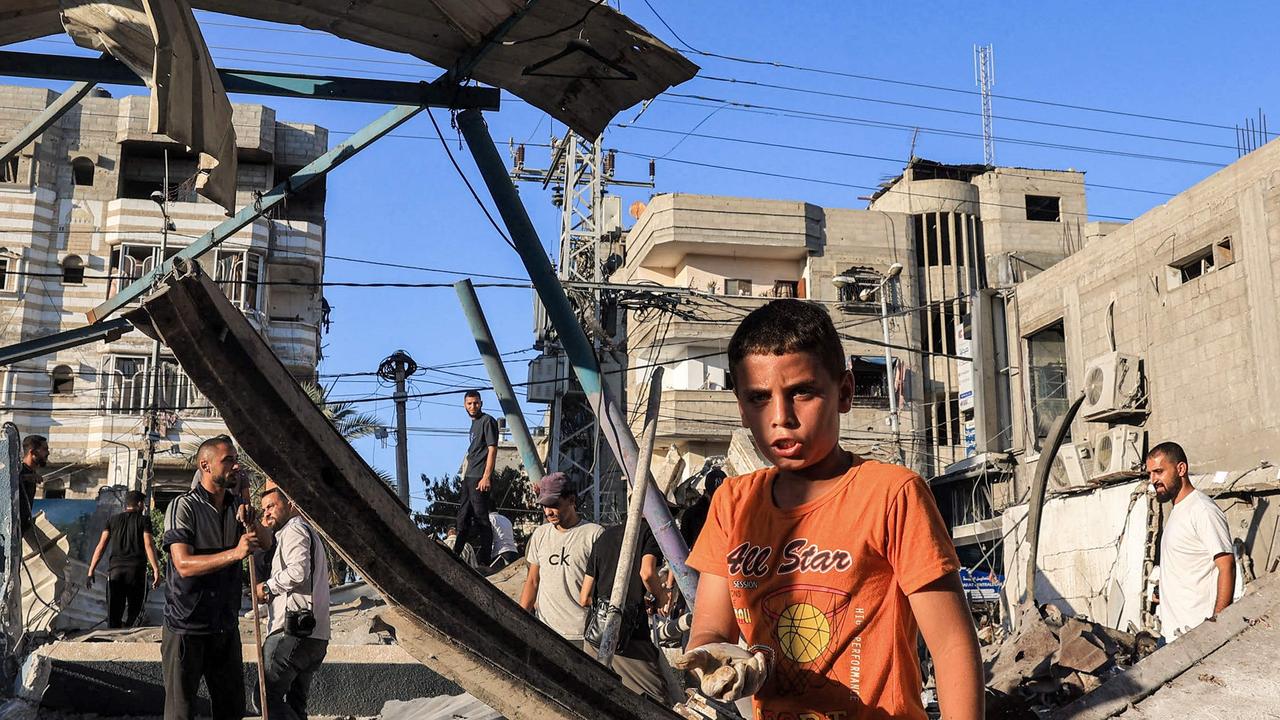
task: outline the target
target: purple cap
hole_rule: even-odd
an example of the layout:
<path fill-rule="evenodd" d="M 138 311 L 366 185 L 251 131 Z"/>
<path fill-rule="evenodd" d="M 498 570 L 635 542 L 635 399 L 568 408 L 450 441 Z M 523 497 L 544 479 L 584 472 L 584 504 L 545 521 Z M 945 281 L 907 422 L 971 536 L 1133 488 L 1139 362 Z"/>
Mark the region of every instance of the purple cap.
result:
<path fill-rule="evenodd" d="M 564 472 L 554 472 L 543 477 L 537 484 L 537 501 L 540 506 L 556 506 L 565 494 L 574 494 L 574 490 Z"/>

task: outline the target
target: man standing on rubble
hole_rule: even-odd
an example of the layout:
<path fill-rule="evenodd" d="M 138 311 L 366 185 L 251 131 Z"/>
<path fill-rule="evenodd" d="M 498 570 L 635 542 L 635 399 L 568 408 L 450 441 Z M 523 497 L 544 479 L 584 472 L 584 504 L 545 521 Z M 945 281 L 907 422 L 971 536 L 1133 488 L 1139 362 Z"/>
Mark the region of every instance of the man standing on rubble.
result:
<path fill-rule="evenodd" d="M 228 488 L 235 487 L 242 472 L 233 441 L 224 435 L 202 442 L 196 456 L 201 475 L 200 485 L 171 502 L 166 512 L 163 545 L 169 554 L 162 646 L 162 663 L 165 692 L 165 720 L 187 720 L 192 717 L 201 678 L 207 686 L 214 720 L 240 719 L 244 714 L 245 691 L 238 617 L 242 596 L 242 563 L 259 545 L 258 525 L 249 521 L 245 502 Z"/>
<path fill-rule="evenodd" d="M 576 510 L 577 494 L 564 473 L 556 472 L 545 476 L 537 485 L 537 500 L 548 522 L 538 527 L 530 537 L 526 553 L 529 569 L 520 600 L 521 607 L 536 613 L 540 620 L 563 637 L 574 642 L 582 641 L 587 609 L 580 605 L 579 598 L 591 550 L 603 531 L 601 526 L 583 521 Z"/>
<path fill-rule="evenodd" d="M 472 420 L 469 435 L 470 440 L 464 465 L 457 518 L 458 538 L 453 547 L 455 556 L 460 556 L 464 545 L 472 542 L 477 558 L 477 564 L 481 567 L 487 567 L 491 560 L 493 533 L 489 518 L 490 508 L 490 491 L 496 458 L 498 439 L 498 423 L 493 417 L 482 412 L 482 401 L 479 391 L 469 390 L 464 394 L 464 407 Z"/>
<path fill-rule="evenodd" d="M 32 525 L 32 508 L 38 486 L 42 481 L 39 469 L 46 467 L 50 452 L 47 439 L 39 435 L 28 435 L 22 441 L 22 466 L 20 470 L 20 524 L 23 533 Z"/>
<path fill-rule="evenodd" d="M 270 576 L 253 590 L 257 602 L 269 604 L 269 628 L 263 649 L 268 717 L 274 720 L 305 720 L 307 702 L 312 678 L 326 655 L 330 637 L 328 566 L 322 542 L 288 497 L 269 481 L 262 495 L 263 524 L 274 531 L 275 546 L 272 557 Z"/>
<path fill-rule="evenodd" d="M 1231 605 L 1235 586 L 1235 568 L 1233 548 L 1226 517 L 1211 498 L 1193 487 L 1188 476 L 1187 457 L 1182 447 L 1175 442 L 1164 442 L 1150 449 L 1146 461 L 1151 485 L 1160 503 L 1172 501 L 1173 507 L 1165 524 L 1160 544 L 1160 574 L 1158 615 L 1165 639 L 1173 640 Z"/>
<path fill-rule="evenodd" d="M 110 548 L 107 591 L 108 628 L 133 627 L 142 609 L 147 592 L 146 567 L 150 565 L 153 577 L 151 588 L 158 588 L 162 579 L 154 545 L 150 516 L 144 511 L 145 497 L 140 491 L 132 490 L 126 493 L 124 511 L 113 516 L 104 529 L 87 570 L 86 584 L 90 587 L 94 584 L 96 570 L 105 551 Z"/>

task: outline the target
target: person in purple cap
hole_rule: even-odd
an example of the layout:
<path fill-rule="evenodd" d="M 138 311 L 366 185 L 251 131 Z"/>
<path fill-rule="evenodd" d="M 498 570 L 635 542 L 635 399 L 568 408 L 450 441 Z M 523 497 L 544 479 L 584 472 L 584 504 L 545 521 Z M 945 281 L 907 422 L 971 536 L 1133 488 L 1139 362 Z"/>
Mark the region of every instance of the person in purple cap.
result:
<path fill-rule="evenodd" d="M 556 472 L 546 476 L 535 486 L 538 504 L 542 506 L 547 522 L 537 528 L 529 540 L 526 554 L 529 570 L 520 600 L 521 607 L 534 613 L 544 623 L 568 640 L 578 642 L 582 640 L 587 610 L 579 604 L 580 590 L 586 573 L 587 563 L 596 540 L 603 532 L 603 527 L 582 520 L 576 509 L 577 493 L 564 473 Z"/>

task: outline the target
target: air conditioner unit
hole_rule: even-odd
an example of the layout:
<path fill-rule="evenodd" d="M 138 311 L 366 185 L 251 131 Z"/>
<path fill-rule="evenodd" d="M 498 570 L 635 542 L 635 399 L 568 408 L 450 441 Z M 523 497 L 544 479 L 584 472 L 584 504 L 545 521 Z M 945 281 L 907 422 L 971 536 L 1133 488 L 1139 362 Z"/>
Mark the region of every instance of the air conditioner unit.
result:
<path fill-rule="evenodd" d="M 1085 420 L 1101 421 L 1138 414 L 1145 410 L 1146 401 L 1140 358 L 1114 351 L 1092 359 L 1085 365 L 1084 386 L 1085 400 L 1080 411 Z"/>
<path fill-rule="evenodd" d="M 1064 493 L 1088 487 L 1091 451 L 1087 444 L 1066 443 L 1060 448 L 1052 463 L 1047 490 L 1050 493 Z"/>
<path fill-rule="evenodd" d="M 1132 471 L 1140 465 L 1143 459 L 1144 431 L 1139 427 L 1119 425 L 1110 428 L 1095 439 L 1092 445 L 1092 476 L 1099 476 Z"/>

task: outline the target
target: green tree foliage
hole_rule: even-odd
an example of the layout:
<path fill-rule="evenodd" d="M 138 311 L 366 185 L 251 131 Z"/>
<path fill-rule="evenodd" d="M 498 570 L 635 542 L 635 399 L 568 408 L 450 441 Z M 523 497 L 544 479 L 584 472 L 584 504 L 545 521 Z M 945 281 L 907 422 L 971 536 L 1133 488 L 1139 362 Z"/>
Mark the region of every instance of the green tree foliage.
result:
<path fill-rule="evenodd" d="M 533 493 L 526 476 L 514 468 L 506 467 L 496 473 L 491 492 L 495 508 L 512 521 L 518 545 L 522 545 L 525 537 L 521 527 L 528 519 L 540 524 L 542 514 L 533 501 Z M 454 475 L 432 479 L 423 474 L 421 479 L 426 488 L 428 503 L 426 512 L 415 512 L 412 519 L 430 536 L 443 539 L 449 527 L 454 525 L 461 493 L 461 477 Z"/>

